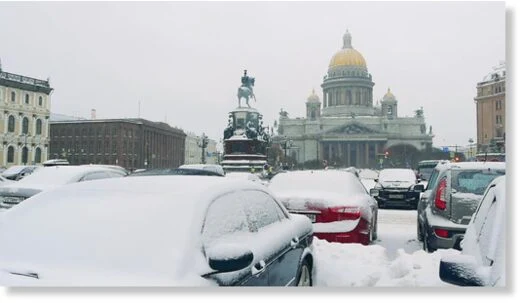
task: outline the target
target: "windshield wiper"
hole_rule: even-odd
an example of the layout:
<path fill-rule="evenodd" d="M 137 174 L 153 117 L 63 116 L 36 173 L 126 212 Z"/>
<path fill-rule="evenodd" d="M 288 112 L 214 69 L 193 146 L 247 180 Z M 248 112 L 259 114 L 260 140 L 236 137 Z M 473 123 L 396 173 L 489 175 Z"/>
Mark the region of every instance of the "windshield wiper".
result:
<path fill-rule="evenodd" d="M 10 272 L 9 273 L 13 275 L 17 275 L 22 276 L 29 277 L 37 279 L 39 279 L 39 275 L 36 273 L 30 273 L 32 272 L 26 273 Z"/>

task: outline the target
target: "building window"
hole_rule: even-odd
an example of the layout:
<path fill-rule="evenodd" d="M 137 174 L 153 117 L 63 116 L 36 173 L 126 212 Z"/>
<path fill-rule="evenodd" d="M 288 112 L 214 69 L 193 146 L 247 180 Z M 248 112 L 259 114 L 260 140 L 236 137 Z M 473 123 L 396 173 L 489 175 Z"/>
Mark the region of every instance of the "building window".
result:
<path fill-rule="evenodd" d="M 29 94 L 25 94 L 25 104 L 29 104 Z"/>
<path fill-rule="evenodd" d="M 43 106 L 43 100 L 42 96 L 39 96 L 38 106 L 39 104 L 39 106 Z"/>
<path fill-rule="evenodd" d="M 37 119 L 36 124 L 36 135 L 41 135 L 42 133 L 42 121 L 39 119 Z"/>
<path fill-rule="evenodd" d="M 497 115 L 496 118 L 496 124 L 502 124 L 502 116 L 501 115 Z"/>
<path fill-rule="evenodd" d="M 27 117 L 24 117 L 22 123 L 22 133 L 24 134 L 28 134 L 29 126 L 29 121 Z"/>
<path fill-rule="evenodd" d="M 11 101 L 14 102 L 16 101 L 16 93 L 15 92 L 11 92 Z"/>
<path fill-rule="evenodd" d="M 9 146 L 8 150 L 7 161 L 9 163 L 13 163 L 14 161 L 14 147 L 10 146 Z"/>
<path fill-rule="evenodd" d="M 497 100 L 496 103 L 496 110 L 501 110 L 502 108 L 502 100 Z"/>
<path fill-rule="evenodd" d="M 8 132 L 14 132 L 15 130 L 15 120 L 14 116 L 10 115 L 8 119 Z"/>

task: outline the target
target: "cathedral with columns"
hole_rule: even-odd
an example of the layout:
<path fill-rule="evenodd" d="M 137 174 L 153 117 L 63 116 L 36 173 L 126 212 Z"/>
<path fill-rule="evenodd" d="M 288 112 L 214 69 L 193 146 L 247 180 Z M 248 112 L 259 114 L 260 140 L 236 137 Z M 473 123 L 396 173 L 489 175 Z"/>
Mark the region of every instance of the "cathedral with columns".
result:
<path fill-rule="evenodd" d="M 306 117 L 291 119 L 286 111 L 281 110 L 278 122 L 278 134 L 274 140 L 279 142 L 285 150 L 285 154 L 292 159 L 293 163 L 302 164 L 314 161 L 318 161 L 338 167 L 379 168 L 384 167 L 412 167 L 417 161 L 419 152 L 431 149 L 433 136 L 431 127 L 427 130 L 422 107 L 417 109 L 412 117 L 398 117 L 398 101 L 389 88 L 387 92 L 375 106 L 373 96 L 374 83 L 363 55 L 352 46 L 352 36 L 347 30 L 343 37 L 343 47 L 333 55 L 321 85 L 323 92 L 322 101 L 314 90 L 306 100 Z"/>

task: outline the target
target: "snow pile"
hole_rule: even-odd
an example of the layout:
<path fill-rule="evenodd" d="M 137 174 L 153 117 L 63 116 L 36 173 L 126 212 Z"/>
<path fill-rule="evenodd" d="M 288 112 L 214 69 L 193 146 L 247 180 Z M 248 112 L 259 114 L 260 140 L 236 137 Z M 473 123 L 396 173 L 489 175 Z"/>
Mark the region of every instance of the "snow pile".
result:
<path fill-rule="evenodd" d="M 403 249 L 399 249 L 395 260 L 388 260 L 386 248 L 379 245 L 364 246 L 360 244 L 350 244 L 330 243 L 324 240 L 314 238 L 314 249 L 316 261 L 315 274 L 315 285 L 319 287 L 414 287 L 448 287 L 452 286 L 441 281 L 438 274 L 440 260 L 443 255 L 461 254 L 455 250 L 439 250 L 433 253 L 429 254 L 421 250 L 408 254 Z"/>

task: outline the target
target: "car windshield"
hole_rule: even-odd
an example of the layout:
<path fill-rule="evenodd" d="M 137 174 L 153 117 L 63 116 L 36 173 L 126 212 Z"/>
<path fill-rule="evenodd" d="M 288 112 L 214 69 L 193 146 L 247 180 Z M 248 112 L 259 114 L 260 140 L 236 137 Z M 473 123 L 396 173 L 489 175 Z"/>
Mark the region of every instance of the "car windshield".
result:
<path fill-rule="evenodd" d="M 415 183 L 416 179 L 416 176 L 414 172 L 410 169 L 385 169 L 380 172 L 379 177 L 379 181 L 382 182 L 411 182 Z"/>
<path fill-rule="evenodd" d="M 483 195 L 488 185 L 497 177 L 505 174 L 505 171 L 489 171 L 473 170 L 471 171 L 462 171 L 454 172 L 452 176 L 452 188 L 458 192 L 467 193 L 471 193 L 479 195 Z"/>

